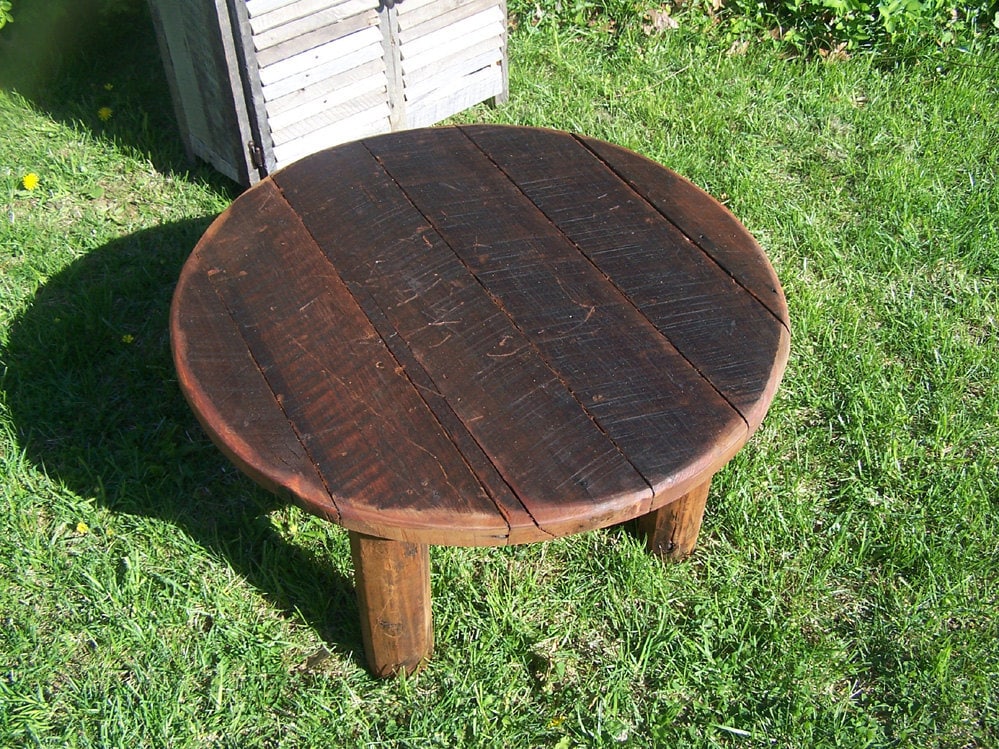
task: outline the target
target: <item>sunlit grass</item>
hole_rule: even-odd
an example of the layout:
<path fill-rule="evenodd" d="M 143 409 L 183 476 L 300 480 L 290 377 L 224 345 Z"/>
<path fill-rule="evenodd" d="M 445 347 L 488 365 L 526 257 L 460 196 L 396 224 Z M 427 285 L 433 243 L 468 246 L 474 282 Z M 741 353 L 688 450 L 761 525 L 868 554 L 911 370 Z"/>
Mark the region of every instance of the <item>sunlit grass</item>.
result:
<path fill-rule="evenodd" d="M 743 56 L 689 31 L 640 40 L 520 27 L 511 38 L 511 100 L 498 109 L 477 108 L 460 119 L 542 125 L 580 131 L 634 148 L 678 170 L 726 202 L 764 244 L 786 289 L 791 312 L 792 354 L 785 380 L 762 429 L 715 481 L 698 551 L 687 564 L 664 566 L 620 528 L 512 549 L 432 549 L 437 651 L 428 669 L 414 679 L 376 683 L 364 671 L 345 532 L 274 501 L 233 470 L 204 437 L 175 387 L 165 317 L 177 271 L 199 234 L 237 191 L 205 168 L 185 165 L 170 115 L 152 36 L 138 18 L 135 46 L 74 68 L 29 96 L 0 91 L 0 654 L 0 745 L 55 746 L 987 746 L 998 744 L 999 456 L 999 184 L 999 60 L 955 56 L 889 71 L 862 57 L 836 64 L 787 60 L 752 46 Z"/>

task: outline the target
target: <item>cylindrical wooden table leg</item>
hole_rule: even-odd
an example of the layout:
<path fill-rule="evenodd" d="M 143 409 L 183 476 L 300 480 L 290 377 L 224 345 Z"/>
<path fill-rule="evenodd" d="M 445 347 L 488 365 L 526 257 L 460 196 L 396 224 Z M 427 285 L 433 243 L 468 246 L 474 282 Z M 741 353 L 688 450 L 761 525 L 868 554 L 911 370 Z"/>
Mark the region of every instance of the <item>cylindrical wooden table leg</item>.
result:
<path fill-rule="evenodd" d="M 363 641 L 370 670 L 377 676 L 384 677 L 404 672 L 412 674 L 419 670 L 429 658 L 433 649 L 429 553 L 427 545 L 390 540 L 349 532 L 351 549 L 355 571 L 355 584 L 359 606 Z"/>
<path fill-rule="evenodd" d="M 638 519 L 639 531 L 646 536 L 648 550 L 662 557 L 675 561 L 681 561 L 693 552 L 701 526 L 710 484 L 710 478 L 702 484 L 696 487 L 680 498 Z"/>

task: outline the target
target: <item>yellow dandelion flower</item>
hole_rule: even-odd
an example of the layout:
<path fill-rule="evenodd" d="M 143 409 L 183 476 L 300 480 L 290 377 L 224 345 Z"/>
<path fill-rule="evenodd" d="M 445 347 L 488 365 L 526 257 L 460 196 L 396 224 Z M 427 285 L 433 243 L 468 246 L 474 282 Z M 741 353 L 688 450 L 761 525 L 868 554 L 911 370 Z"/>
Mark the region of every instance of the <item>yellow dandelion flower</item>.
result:
<path fill-rule="evenodd" d="M 99 109 L 97 113 L 99 119 L 105 122 L 109 120 L 113 114 L 112 108 L 105 106 Z"/>
<path fill-rule="evenodd" d="M 22 180 L 22 184 L 25 189 L 30 191 L 35 189 L 39 183 L 39 178 L 37 174 L 33 172 L 31 172 L 23 176 Z"/>
<path fill-rule="evenodd" d="M 85 522 L 81 521 L 77 523 L 76 528 L 77 533 L 82 535 L 88 533 L 90 529 L 88 525 Z"/>
<path fill-rule="evenodd" d="M 129 334 L 124 334 L 121 339 L 123 343 L 128 344 L 132 344 L 135 340 L 133 335 Z"/>

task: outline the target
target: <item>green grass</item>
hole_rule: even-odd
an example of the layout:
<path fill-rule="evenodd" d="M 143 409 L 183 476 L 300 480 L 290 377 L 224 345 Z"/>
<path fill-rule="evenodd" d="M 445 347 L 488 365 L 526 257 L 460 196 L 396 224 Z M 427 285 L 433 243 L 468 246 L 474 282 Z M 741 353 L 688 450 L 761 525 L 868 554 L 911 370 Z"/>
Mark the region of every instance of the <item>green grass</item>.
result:
<path fill-rule="evenodd" d="M 364 671 L 346 532 L 279 504 L 232 469 L 202 434 L 176 387 L 168 349 L 166 310 L 180 265 L 207 223 L 237 194 L 234 185 L 183 160 L 148 23 L 142 16 L 73 65 L 0 93 L 0 746 L 551 746 L 911 746 L 999 746 L 999 646 L 999 228 L 999 57 L 950 54 L 890 69 L 875 57 L 831 63 L 784 60 L 763 48 L 728 56 L 726 44 L 685 30 L 654 38 L 520 26 L 511 38 L 511 100 L 499 109 L 477 108 L 459 119 L 556 126 L 616 141 L 668 164 L 724 200 L 766 246 L 787 292 L 793 323 L 788 373 L 762 429 L 715 481 L 699 549 L 687 564 L 662 565 L 621 528 L 511 549 L 432 548 L 437 653 L 418 678 L 376 683 Z M 27 171 L 41 177 L 33 192 L 20 187 Z M 106 124 L 95 115 L 101 105 L 115 110 Z"/>

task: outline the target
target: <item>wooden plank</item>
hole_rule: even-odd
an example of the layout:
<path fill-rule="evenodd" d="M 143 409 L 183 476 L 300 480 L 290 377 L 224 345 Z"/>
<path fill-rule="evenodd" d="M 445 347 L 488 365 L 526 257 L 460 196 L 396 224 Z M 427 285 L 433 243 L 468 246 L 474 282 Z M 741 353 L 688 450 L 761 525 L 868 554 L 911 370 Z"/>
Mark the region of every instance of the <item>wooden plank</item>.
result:
<path fill-rule="evenodd" d="M 269 385 L 340 509 L 341 522 L 352 530 L 406 541 L 405 530 L 453 529 L 468 540 L 483 534 L 508 533 L 505 520 L 483 489 L 348 290 L 273 183 L 267 179 L 232 205 L 228 219 L 232 227 L 224 241 L 200 244 L 197 255 Z M 254 441 L 252 424 L 241 426 L 247 441 Z"/>
<path fill-rule="evenodd" d="M 498 9 L 496 0 L 470 0 L 450 9 L 440 5 L 429 6 L 437 11 L 434 15 L 416 14 L 400 14 L 399 19 L 400 38 L 404 40 L 416 39 L 455 25 L 456 23 L 491 9 Z"/>
<path fill-rule="evenodd" d="M 407 121 L 402 68 L 399 54 L 400 44 L 397 19 L 398 9 L 393 1 L 381 6 L 379 13 L 382 36 L 382 46 L 386 69 L 387 87 L 387 99 L 390 109 L 390 126 L 393 131 L 403 128 Z"/>
<path fill-rule="evenodd" d="M 503 541 L 512 544 L 551 539 L 552 535 L 541 529 L 516 496 L 473 436 L 465 427 L 442 395 L 437 390 L 429 375 L 421 366 L 404 340 L 398 335 L 389 333 L 384 340 L 409 377 L 478 478 L 480 482 L 505 516 L 510 529 L 509 534 Z M 368 293 L 359 286 L 353 290 L 359 295 L 361 305 L 377 330 L 393 331 L 391 323 Z"/>
<path fill-rule="evenodd" d="M 408 0 L 399 6 L 399 22 L 408 29 L 434 18 L 472 4 L 467 0 L 430 0 L 426 2 Z M 495 6 L 501 4 L 494 0 L 486 0 Z"/>
<path fill-rule="evenodd" d="M 542 130 L 526 131 L 500 128 L 470 128 L 465 131 L 584 254 L 609 277 L 699 371 L 732 403 L 755 429 L 764 413 L 777 382 L 768 376 L 787 345 L 787 331 L 767 308 L 715 263 L 705 261 L 703 251 L 617 174 L 575 139 L 563 133 Z M 724 210 L 712 201 L 701 204 L 697 221 L 710 226 Z M 732 246 L 732 253 L 758 254 L 758 247 L 744 242 L 741 249 Z M 670 267 L 669 283 L 649 268 Z M 684 192 L 693 189 L 684 182 Z"/>
<path fill-rule="evenodd" d="M 732 214 L 709 195 L 681 176 L 671 172 L 663 173 L 662 166 L 633 152 L 600 141 L 583 138 L 583 142 L 613 170 L 622 175 L 651 204 L 684 232 L 742 285 L 761 301 L 787 328 L 788 324 L 787 305 L 776 274 L 765 254 L 748 231 Z"/>
<path fill-rule="evenodd" d="M 297 121 L 280 128 L 274 127 L 271 133 L 275 145 L 281 145 L 308 136 L 313 132 L 335 126 L 339 123 L 359 113 L 368 112 L 381 107 L 385 104 L 385 90 L 366 91 L 354 98 L 336 106 L 328 107 L 314 116 Z"/>
<path fill-rule="evenodd" d="M 253 35 L 254 48 L 258 51 L 284 46 L 290 41 L 301 37 L 314 38 L 314 33 L 322 29 L 332 29 L 333 38 L 346 35 L 364 26 L 377 24 L 378 14 L 373 8 L 347 15 L 341 14 L 336 7 L 318 12 L 296 20 Z M 358 24 L 362 20 L 367 20 L 368 23 Z"/>
<path fill-rule="evenodd" d="M 335 522 L 340 522 L 340 513 L 298 435 L 288 422 L 272 389 L 254 360 L 230 315 L 209 281 L 206 267 L 199 262 L 197 248 L 192 261 L 185 264 L 171 309 L 171 340 L 180 387 L 206 432 L 229 459 L 260 484 L 284 497 L 293 499 L 312 512 Z M 227 242 L 233 214 L 224 214 L 208 231 L 199 246 Z M 222 397 L 215 388 L 216 383 L 227 383 Z"/>
<path fill-rule="evenodd" d="M 274 112 L 269 116 L 269 124 L 274 131 L 309 119 L 372 92 L 380 92 L 383 98 L 385 90 L 384 76 L 372 74 L 378 72 L 378 66 L 370 65 L 366 74 L 338 76 L 341 85 L 333 87 L 327 94 L 308 99 L 298 106 Z"/>
<path fill-rule="evenodd" d="M 294 4 L 297 0 L 245 0 L 247 11 L 250 17 L 258 16 L 271 11 Z"/>
<path fill-rule="evenodd" d="M 501 11 L 494 6 L 485 11 L 455 23 L 448 27 L 420 37 L 401 36 L 401 44 L 400 53 L 403 59 L 436 53 L 438 58 L 445 57 L 454 50 L 467 47 L 488 36 L 502 36 L 505 20 Z"/>
<path fill-rule="evenodd" d="M 227 0 L 233 30 L 241 80 L 249 121 L 249 129 L 252 141 L 244 143 L 248 157 L 248 171 L 249 181 L 252 185 L 274 168 L 273 145 L 268 132 L 266 107 L 259 75 L 259 68 L 253 57 L 252 48 L 252 31 L 244 2 L 237 0 Z"/>
<path fill-rule="evenodd" d="M 453 51 L 445 57 L 437 58 L 429 64 L 421 65 L 421 58 L 402 61 L 404 80 L 407 86 L 421 83 L 431 78 L 443 77 L 445 71 L 449 69 L 464 68 L 466 62 L 478 60 L 486 56 L 495 56 L 497 61 L 501 61 L 503 57 L 502 38 L 493 36 L 486 38 L 472 45 Z M 465 72 L 472 72 L 478 68 L 465 68 Z"/>
<path fill-rule="evenodd" d="M 420 101 L 407 102 L 407 114 L 410 127 L 423 127 L 435 123 L 500 93 L 502 89 L 502 70 L 498 67 L 488 67 L 470 75 L 452 80 L 446 85 L 431 92 Z"/>
<path fill-rule="evenodd" d="M 249 182 L 249 168 L 245 145 L 250 138 L 249 123 L 227 10 L 222 0 L 207 3 L 194 0 L 177 0 L 171 3 L 152 3 L 151 8 L 163 47 L 168 53 L 170 62 L 167 68 L 176 77 L 170 89 L 176 96 L 174 103 L 187 145 L 192 152 L 235 181 L 245 184 Z"/>
<path fill-rule="evenodd" d="M 377 86 L 379 79 L 384 79 L 384 64 L 380 57 L 374 57 L 366 62 L 330 77 L 310 84 L 283 96 L 267 101 L 267 109 L 270 119 L 288 117 L 298 109 L 307 112 L 306 116 L 320 110 L 327 100 L 334 105 L 342 101 L 343 91 L 347 90 L 350 98 L 357 93 L 349 93 L 355 87 Z"/>
<path fill-rule="evenodd" d="M 391 326 L 381 337 L 399 336 L 431 381 L 541 528 L 557 535 L 610 522 L 650 506 L 651 489 L 544 362 L 522 331 L 518 330 L 374 160 L 362 144 L 351 144 L 287 168 L 274 177 L 295 210 L 304 217 L 310 233 L 331 259 L 359 300 L 365 292 Z M 348 194 L 331 195 L 323 186 L 323 175 L 335 172 L 343 184 L 358 186 Z M 423 169 L 440 158 L 441 148 L 422 150 Z M 385 135 L 376 142 L 383 145 L 393 137 Z"/>
<path fill-rule="evenodd" d="M 265 46 L 259 43 L 263 40 L 254 39 L 257 50 L 257 59 L 260 66 L 268 66 L 290 58 L 327 43 L 344 37 L 363 29 L 377 25 L 378 17 L 374 10 L 320 26 L 312 27 L 304 32 Z"/>
<path fill-rule="evenodd" d="M 742 418 L 635 307 L 502 172 L 495 168 L 487 155 L 456 128 L 413 135 L 404 141 L 385 139 L 369 142 L 373 155 L 472 274 L 530 342 L 592 418 L 660 494 L 672 490 L 677 483 L 723 464 L 746 440 L 749 431 Z M 428 177 L 425 152 L 436 152 L 436 165 Z"/>
<path fill-rule="evenodd" d="M 305 156 L 331 147 L 367 136 L 390 131 L 388 103 L 383 101 L 370 110 L 360 112 L 345 119 L 314 131 L 293 141 L 275 146 L 275 155 L 279 169 Z"/>
<path fill-rule="evenodd" d="M 502 38 L 500 29 L 493 27 L 483 27 L 476 32 L 439 48 L 431 49 L 423 53 L 414 55 L 411 50 L 403 50 L 402 64 L 404 73 L 437 65 L 445 61 L 450 61 L 464 55 L 472 56 L 479 53 L 486 46 L 499 48 L 499 42 Z"/>
<path fill-rule="evenodd" d="M 300 73 L 277 81 L 262 88 L 269 108 L 274 101 L 279 106 L 284 106 L 287 97 L 293 97 L 289 101 L 301 101 L 312 96 L 314 91 L 318 95 L 335 87 L 340 76 L 352 75 L 361 68 L 367 70 L 373 62 L 377 67 L 372 74 L 384 78 L 385 72 L 380 45 L 370 44 L 321 66 L 304 70 Z"/>
<path fill-rule="evenodd" d="M 254 34 L 262 34 L 278 27 L 285 26 L 309 17 L 325 13 L 335 13 L 334 20 L 344 19 L 363 12 L 375 10 L 378 6 L 378 0 L 344 0 L 340 2 L 331 2 L 331 0 L 299 0 L 264 13 L 250 14 L 250 21 Z"/>
<path fill-rule="evenodd" d="M 337 61 L 367 48 L 376 47 L 381 54 L 381 32 L 376 27 L 369 27 L 319 46 L 310 50 L 261 68 L 260 75 L 265 90 L 279 81 L 292 78 L 295 82 L 286 93 L 302 85 L 299 81 L 318 80 L 329 76 L 328 68 L 345 69 L 337 66 Z"/>
<path fill-rule="evenodd" d="M 408 100 L 417 101 L 432 95 L 436 91 L 457 85 L 457 88 L 465 88 L 468 84 L 461 80 L 485 69 L 491 69 L 497 77 L 501 74 L 499 50 L 494 49 L 470 59 L 462 57 L 447 67 L 442 65 L 435 75 L 431 77 L 427 77 L 420 81 L 414 81 L 411 77 L 407 77 L 405 91 Z"/>
<path fill-rule="evenodd" d="M 400 9 L 400 13 L 409 14 L 419 11 L 424 11 L 428 10 L 432 14 L 436 12 L 436 7 L 441 7 L 454 6 L 463 2 L 467 2 L 467 0 L 405 0 Z"/>

